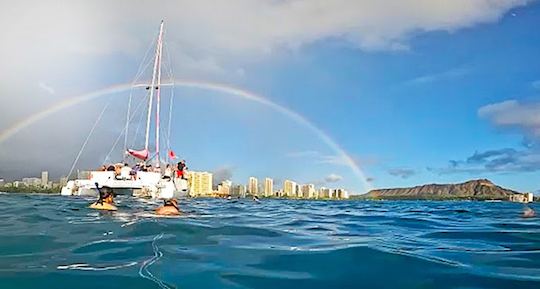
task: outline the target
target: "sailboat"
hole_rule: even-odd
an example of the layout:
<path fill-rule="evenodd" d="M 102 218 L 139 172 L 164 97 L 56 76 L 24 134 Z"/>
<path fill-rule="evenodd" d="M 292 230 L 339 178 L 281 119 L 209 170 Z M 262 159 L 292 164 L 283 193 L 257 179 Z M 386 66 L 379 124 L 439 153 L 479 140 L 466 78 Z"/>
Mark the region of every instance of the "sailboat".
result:
<path fill-rule="evenodd" d="M 68 196 L 74 195 L 79 196 L 98 195 L 98 188 L 105 187 L 111 188 L 117 194 L 122 194 L 140 197 L 146 197 L 166 199 L 179 196 L 187 193 L 187 181 L 182 178 L 174 178 L 170 171 L 165 175 L 164 167 L 160 157 L 160 122 L 162 57 L 163 51 L 163 34 L 164 22 L 162 21 L 160 25 L 153 61 L 152 77 L 151 82 L 146 87 L 148 99 L 148 106 L 146 118 L 146 125 L 144 147 L 143 149 L 135 149 L 127 148 L 127 129 L 130 119 L 130 110 L 128 105 L 128 116 L 126 120 L 126 130 L 124 131 L 126 138 L 126 146 L 125 157 L 132 157 L 144 166 L 148 165 L 150 161 L 155 160 L 154 165 L 151 170 L 132 170 L 130 166 L 127 170 L 120 169 L 121 173 L 110 170 L 90 171 L 87 178 L 70 180 L 62 187 L 61 195 Z M 150 152 L 150 135 L 153 113 L 155 113 L 155 152 Z M 173 151 L 169 149 L 167 157 L 172 158 L 176 157 Z M 154 106 L 154 98 L 156 102 Z"/>

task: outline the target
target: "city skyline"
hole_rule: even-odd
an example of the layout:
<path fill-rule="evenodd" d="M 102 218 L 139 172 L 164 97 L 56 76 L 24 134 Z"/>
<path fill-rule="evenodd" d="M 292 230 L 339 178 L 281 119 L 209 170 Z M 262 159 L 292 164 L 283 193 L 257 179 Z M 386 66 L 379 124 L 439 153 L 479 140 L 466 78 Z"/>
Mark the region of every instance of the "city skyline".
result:
<path fill-rule="evenodd" d="M 262 190 L 259 190 L 258 182 L 258 178 L 254 177 L 249 177 L 246 184 L 233 182 L 230 180 L 223 180 L 218 183 L 213 183 L 213 174 L 205 171 L 189 171 L 188 174 L 189 189 L 188 196 L 195 197 L 213 197 L 236 196 L 242 197 L 253 196 L 271 198 L 282 198 L 315 199 L 348 199 L 350 195 L 348 191 L 342 188 L 327 188 L 323 186 L 317 189 L 314 184 L 299 184 L 290 180 L 284 180 L 283 184 L 280 189 L 274 189 L 273 178 L 264 177 L 265 182 Z"/>

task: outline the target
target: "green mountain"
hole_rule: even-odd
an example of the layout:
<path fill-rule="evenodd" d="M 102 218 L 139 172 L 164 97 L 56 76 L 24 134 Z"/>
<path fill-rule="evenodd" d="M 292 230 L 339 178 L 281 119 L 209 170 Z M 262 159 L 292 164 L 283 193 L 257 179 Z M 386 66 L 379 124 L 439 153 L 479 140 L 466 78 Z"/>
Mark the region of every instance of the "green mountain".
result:
<path fill-rule="evenodd" d="M 430 184 L 406 188 L 379 189 L 373 190 L 364 195 L 366 198 L 381 199 L 431 199 L 435 200 L 446 199 L 462 199 L 485 200 L 508 200 L 511 195 L 520 194 L 515 191 L 503 188 L 486 179 L 479 179 L 457 184 Z"/>

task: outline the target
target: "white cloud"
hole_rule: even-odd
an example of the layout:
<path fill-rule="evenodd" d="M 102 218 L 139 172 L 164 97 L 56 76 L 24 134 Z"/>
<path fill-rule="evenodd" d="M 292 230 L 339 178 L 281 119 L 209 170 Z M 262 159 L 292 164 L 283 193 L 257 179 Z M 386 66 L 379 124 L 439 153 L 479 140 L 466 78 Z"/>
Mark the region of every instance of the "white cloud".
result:
<path fill-rule="evenodd" d="M 408 48 L 410 37 L 418 33 L 434 31 L 453 31 L 483 23 L 495 22 L 512 8 L 527 4 L 531 0 L 459 0 L 437 1 L 415 0 L 387 1 L 357 0 L 305 0 L 283 1 L 268 0 L 188 1 L 107 1 L 66 1 L 55 0 L 33 1 L 25 0 L 13 2 L 3 1 L 0 5 L 0 24 L 3 28 L 3 43 L 0 52 L 6 60 L 15 59 L 20 62 L 30 51 L 42 54 L 83 53 L 100 54 L 114 52 L 138 53 L 146 47 L 149 35 L 155 35 L 159 21 L 165 18 L 167 43 L 174 52 L 195 60 L 208 69 L 220 71 L 220 67 L 233 65 L 231 57 L 246 59 L 264 57 L 283 49 L 296 49 L 314 42 L 326 39 L 341 39 L 363 50 L 402 50 Z"/>
<path fill-rule="evenodd" d="M 117 64 L 104 57 L 127 55 L 136 60 L 140 59 L 157 30 L 160 19 L 165 19 L 166 46 L 171 53 L 176 76 L 225 79 L 243 77 L 247 65 L 289 50 L 296 50 L 320 40 L 337 39 L 361 50 L 407 50 L 411 36 L 431 31 L 453 31 L 478 24 L 496 21 L 512 8 L 527 4 L 530 0 L 461 0 L 443 1 L 410 0 L 392 1 L 353 0 L 310 0 L 278 1 L 274 0 L 182 1 L 107 1 L 103 0 L 89 1 L 76 0 L 72 1 L 50 0 L 36 1 L 0 1 L 0 25 L 2 29 L 2 44 L 0 48 L 0 86 L 24 87 L 24 83 L 58 78 L 70 85 L 88 83 L 91 78 L 88 74 L 109 70 Z M 128 80 L 134 75 L 124 70 L 117 78 Z M 26 88 L 25 94 L 38 97 L 36 91 Z M 54 81 L 57 87 L 64 91 L 63 83 Z M 13 94 L 3 90 L 0 96 Z M 20 99 L 26 104 L 32 101 Z"/>
<path fill-rule="evenodd" d="M 45 83 L 46 82 L 40 81 L 38 84 L 39 87 L 43 90 L 52 95 L 54 95 L 56 93 L 54 88 Z"/>
<path fill-rule="evenodd" d="M 406 82 L 406 84 L 416 85 L 430 83 L 440 81 L 448 80 L 464 76 L 469 73 L 470 69 L 462 67 L 457 68 L 449 69 L 449 70 L 441 72 L 425 75 L 420 76 Z"/>
<path fill-rule="evenodd" d="M 286 156 L 294 158 L 311 158 L 314 163 L 321 164 L 327 164 L 339 166 L 351 166 L 351 160 L 355 164 L 361 166 L 369 166 L 378 164 L 381 160 L 374 156 L 352 156 L 348 157 L 343 155 L 327 155 L 315 150 L 307 150 L 305 151 L 299 151 L 290 153 Z"/>
<path fill-rule="evenodd" d="M 295 158 L 314 157 L 320 157 L 320 153 L 318 151 L 312 150 L 305 150 L 307 151 L 302 151 L 292 152 L 286 155 L 289 157 Z"/>
<path fill-rule="evenodd" d="M 537 138 L 540 137 L 540 103 L 521 103 L 515 100 L 508 100 L 498 103 L 491 104 L 481 107 L 478 111 L 478 115 L 483 118 L 487 119 L 493 123 L 496 127 L 515 129 L 523 132 L 528 136 Z"/>
<path fill-rule="evenodd" d="M 416 171 L 410 168 L 392 168 L 388 170 L 388 173 L 393 176 L 399 177 L 405 179 L 411 177 L 416 174 Z"/>
<path fill-rule="evenodd" d="M 331 174 L 326 177 L 325 176 L 325 181 L 329 183 L 334 183 L 342 180 L 344 178 L 341 176 L 333 173 Z"/>

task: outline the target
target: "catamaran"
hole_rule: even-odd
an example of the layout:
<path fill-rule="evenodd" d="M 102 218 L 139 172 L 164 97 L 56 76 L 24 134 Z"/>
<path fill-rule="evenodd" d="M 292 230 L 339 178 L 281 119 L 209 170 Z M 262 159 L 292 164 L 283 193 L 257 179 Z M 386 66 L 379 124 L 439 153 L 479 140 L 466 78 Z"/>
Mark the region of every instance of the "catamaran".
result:
<path fill-rule="evenodd" d="M 170 170 L 167 172 L 164 167 L 165 163 L 160 158 L 160 118 L 162 65 L 163 43 L 163 20 L 160 25 L 153 61 L 152 79 L 150 84 L 146 84 L 148 109 L 147 110 L 144 149 L 137 150 L 127 148 L 128 125 L 132 118 L 130 114 L 131 94 L 127 112 L 126 125 L 123 132 L 126 140 L 124 159 L 122 163 L 126 162 L 126 158 L 131 157 L 144 165 L 148 164 L 154 160 L 154 164 L 151 170 L 135 170 L 130 167 L 126 170 L 120 169 L 121 173 L 105 170 L 96 170 L 88 172 L 87 178 L 81 178 L 68 181 L 61 191 L 61 195 L 68 196 L 94 196 L 98 194 L 97 188 L 106 186 L 112 188 L 116 194 L 123 194 L 140 197 L 146 197 L 166 199 L 179 196 L 187 193 L 187 181 L 183 178 L 174 178 Z M 155 152 L 150 152 L 150 133 L 153 113 L 155 113 Z M 172 96 L 171 96 L 169 112 L 169 118 L 168 139 L 170 139 L 170 128 L 172 105 Z M 167 158 L 174 159 L 176 157 L 169 144 Z M 70 176 L 77 161 L 77 157 L 68 176 Z M 141 87 L 141 84 L 135 85 L 133 87 Z M 153 105 L 154 97 L 157 102 Z"/>

